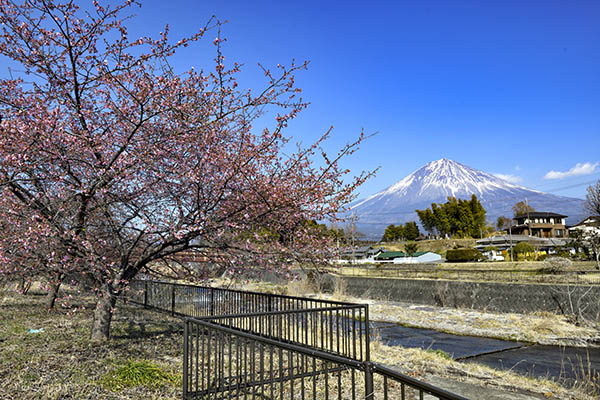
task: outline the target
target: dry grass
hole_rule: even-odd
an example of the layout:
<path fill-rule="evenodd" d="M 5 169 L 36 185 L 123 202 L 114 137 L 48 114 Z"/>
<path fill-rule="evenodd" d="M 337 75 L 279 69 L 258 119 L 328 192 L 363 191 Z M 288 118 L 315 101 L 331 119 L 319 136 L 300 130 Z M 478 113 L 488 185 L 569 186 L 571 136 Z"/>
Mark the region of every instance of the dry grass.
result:
<path fill-rule="evenodd" d="M 388 365 L 406 374 L 422 380 L 429 375 L 441 376 L 468 383 L 488 386 L 508 391 L 525 391 L 542 395 L 548 398 L 555 399 L 591 400 L 597 399 L 598 393 L 593 390 L 594 381 L 583 379 L 577 387 L 565 387 L 556 382 L 545 379 L 528 378 L 512 372 L 498 370 L 482 365 L 470 363 L 462 363 L 454 361 L 443 354 L 431 351 L 416 349 L 408 349 L 396 346 L 390 347 L 374 341 L 371 348 L 373 360 Z"/>
<path fill-rule="evenodd" d="M 60 309 L 49 313 L 44 310 L 42 293 L 24 296 L 6 292 L 0 294 L 0 392 L 4 399 L 178 399 L 181 395 L 181 386 L 175 382 L 180 381 L 181 367 L 182 326 L 178 321 L 130 307 L 121 307 L 115 316 L 111 333 L 113 337 L 109 342 L 103 343 L 92 342 L 89 338 L 92 315 L 92 304 L 83 299 L 80 303 L 87 308 L 70 316 L 68 309 Z M 149 384 L 130 387 L 122 387 L 108 383 L 107 376 L 131 360 L 151 360 L 163 372 L 174 378 L 162 384 Z M 29 333 L 29 329 L 44 329 L 39 333 Z"/>

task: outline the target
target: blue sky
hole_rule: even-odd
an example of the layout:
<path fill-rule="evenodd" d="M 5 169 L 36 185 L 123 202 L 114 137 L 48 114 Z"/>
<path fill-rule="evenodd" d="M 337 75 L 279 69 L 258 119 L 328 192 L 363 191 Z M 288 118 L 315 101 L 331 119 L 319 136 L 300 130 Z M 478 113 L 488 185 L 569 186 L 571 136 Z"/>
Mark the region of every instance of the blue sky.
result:
<path fill-rule="evenodd" d="M 461 1 L 325 2 L 220 1 L 144 0 L 137 18 L 130 23 L 132 36 L 141 33 L 153 35 L 169 22 L 173 39 L 201 28 L 211 15 L 229 21 L 224 27 L 226 61 L 237 61 L 245 64 L 240 86 L 259 87 L 261 82 L 257 61 L 269 66 L 296 60 L 310 60 L 310 67 L 296 79 L 311 106 L 291 124 L 287 133 L 308 144 L 332 125 L 336 128 L 327 149 L 333 151 L 356 136 L 362 127 L 367 133 L 377 132 L 347 164 L 355 172 L 381 167 L 376 177 L 362 186 L 361 197 L 372 194 L 392 184 L 430 161 L 445 157 L 484 171 L 512 176 L 525 186 L 561 195 L 584 197 L 587 186 L 600 178 L 600 1 Z M 180 70 L 208 65 L 214 54 L 210 34 L 205 43 L 188 50 L 176 59 L 175 67 Z"/>

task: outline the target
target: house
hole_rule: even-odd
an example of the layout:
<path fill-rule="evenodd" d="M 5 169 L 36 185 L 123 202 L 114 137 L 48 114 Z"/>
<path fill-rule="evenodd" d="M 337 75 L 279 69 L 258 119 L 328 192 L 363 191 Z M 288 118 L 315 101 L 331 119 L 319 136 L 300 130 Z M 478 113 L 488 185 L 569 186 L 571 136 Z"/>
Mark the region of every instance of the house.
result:
<path fill-rule="evenodd" d="M 524 235 L 542 238 L 562 238 L 567 237 L 567 232 L 565 224 L 565 220 L 568 216 L 549 212 L 532 212 L 525 214 L 521 214 L 514 217 L 515 225 L 511 226 L 512 233 L 516 235 Z"/>
<path fill-rule="evenodd" d="M 391 251 L 387 252 L 384 252 L 375 257 L 375 261 L 383 263 L 404 264 L 425 263 L 440 262 L 442 258 L 439 254 L 431 252 L 427 252 L 423 251 L 414 253 L 410 255 L 401 251 Z"/>
<path fill-rule="evenodd" d="M 575 237 L 580 235 L 584 238 L 588 238 L 595 235 L 600 235 L 600 216 L 589 216 L 580 222 L 568 228 L 569 234 L 571 236 L 575 236 Z"/>
<path fill-rule="evenodd" d="M 341 260 L 345 262 L 358 263 L 365 263 L 374 262 L 375 257 L 384 251 L 383 247 L 376 248 L 372 246 L 364 246 L 358 247 L 344 249 L 340 256 Z"/>

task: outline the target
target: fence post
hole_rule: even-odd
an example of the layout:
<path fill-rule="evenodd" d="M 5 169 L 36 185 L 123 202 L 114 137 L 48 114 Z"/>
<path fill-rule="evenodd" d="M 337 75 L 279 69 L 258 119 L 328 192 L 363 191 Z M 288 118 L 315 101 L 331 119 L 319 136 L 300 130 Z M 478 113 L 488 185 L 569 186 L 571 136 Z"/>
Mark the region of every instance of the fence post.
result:
<path fill-rule="evenodd" d="M 365 375 L 365 400 L 373 400 L 374 398 L 373 381 L 373 367 L 371 362 L 366 362 L 364 363 L 365 369 L 364 367 Z"/>
<path fill-rule="evenodd" d="M 365 340 L 366 344 L 365 355 L 366 361 L 370 362 L 370 329 L 369 324 L 370 326 L 369 313 L 369 306 L 367 303 L 365 306 L 365 333 L 366 337 Z"/>
<path fill-rule="evenodd" d="M 148 282 L 146 281 L 144 281 L 144 308 L 148 308 Z"/>
<path fill-rule="evenodd" d="M 188 339 L 189 329 L 188 324 L 189 326 L 189 321 L 186 317 L 184 324 L 183 348 L 184 346 L 183 363 L 183 399 L 185 400 L 187 398 L 188 384 L 188 361 L 189 351 L 188 347 L 189 343 Z"/>
<path fill-rule="evenodd" d="M 211 287 L 210 290 L 210 316 L 214 316 L 214 288 Z"/>
<path fill-rule="evenodd" d="M 171 313 L 174 317 L 175 311 L 175 285 L 172 285 L 171 288 Z"/>

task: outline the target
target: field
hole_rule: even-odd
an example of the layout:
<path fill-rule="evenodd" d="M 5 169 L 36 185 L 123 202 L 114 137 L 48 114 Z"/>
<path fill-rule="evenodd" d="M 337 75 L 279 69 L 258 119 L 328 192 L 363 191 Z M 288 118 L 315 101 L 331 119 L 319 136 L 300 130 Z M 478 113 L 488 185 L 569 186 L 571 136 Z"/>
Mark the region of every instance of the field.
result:
<path fill-rule="evenodd" d="M 10 290 L 0 291 L 0 391 L 6 399 L 177 399 L 181 396 L 181 372 L 182 325 L 180 321 L 158 313 L 120 304 L 114 318 L 110 341 L 102 343 L 89 340 L 89 329 L 93 315 L 91 297 L 72 298 L 73 306 L 66 308 L 58 306 L 56 311 L 48 312 L 43 308 L 43 293 L 34 291 L 30 295 L 20 295 Z M 594 395 L 588 386 L 582 384 L 573 390 L 547 380 L 532 379 L 509 372 L 503 372 L 475 364 L 465 364 L 453 361 L 440 352 L 386 346 L 374 340 L 371 347 L 374 360 L 384 363 L 412 376 L 427 381 L 428 377 L 437 376 L 503 390 L 536 393 L 550 398 L 573 399 L 592 399 Z"/>

